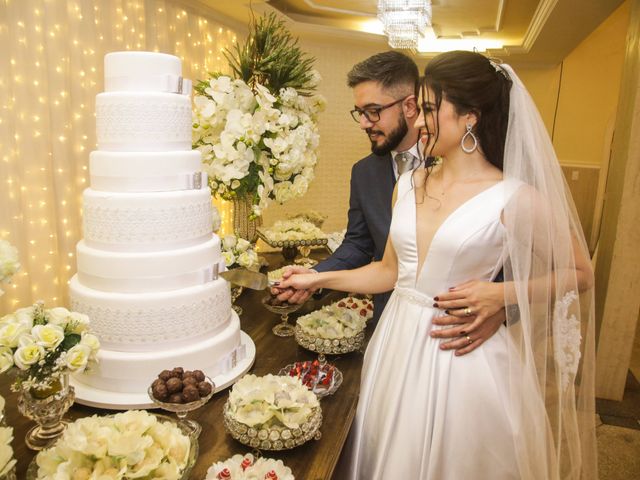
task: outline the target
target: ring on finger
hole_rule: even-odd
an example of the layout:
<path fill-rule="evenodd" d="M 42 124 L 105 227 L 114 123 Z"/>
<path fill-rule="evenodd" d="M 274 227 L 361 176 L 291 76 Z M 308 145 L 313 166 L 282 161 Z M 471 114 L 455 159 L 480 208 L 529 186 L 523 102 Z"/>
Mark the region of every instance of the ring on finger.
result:
<path fill-rule="evenodd" d="M 470 307 L 466 307 L 464 310 L 464 315 L 467 316 L 471 316 L 472 313 Z"/>
<path fill-rule="evenodd" d="M 465 336 L 465 337 L 469 345 L 473 343 L 473 339 L 468 335 Z"/>

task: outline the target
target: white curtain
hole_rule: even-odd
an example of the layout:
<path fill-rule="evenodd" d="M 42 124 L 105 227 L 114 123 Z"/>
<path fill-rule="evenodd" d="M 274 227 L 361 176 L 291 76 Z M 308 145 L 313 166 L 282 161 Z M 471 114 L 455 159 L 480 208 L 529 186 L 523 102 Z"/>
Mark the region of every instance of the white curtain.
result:
<path fill-rule="evenodd" d="M 0 152 L 0 236 L 18 248 L 22 269 L 4 289 L 6 293 L 0 299 L 0 316 L 42 299 L 50 306 L 62 306 L 68 303 L 67 283 L 76 270 L 75 245 L 82 236 L 81 225 L 82 191 L 88 187 L 88 155 L 95 147 L 95 95 L 103 90 L 103 57 L 107 52 L 125 50 L 159 51 L 176 55 L 183 60 L 183 76 L 195 80 L 205 78 L 208 71 L 227 70 L 227 63 L 221 52 L 246 33 L 232 30 L 202 13 L 175 2 L 159 0 L 0 0 Z M 229 222 L 227 208 L 222 208 L 223 222 Z"/>

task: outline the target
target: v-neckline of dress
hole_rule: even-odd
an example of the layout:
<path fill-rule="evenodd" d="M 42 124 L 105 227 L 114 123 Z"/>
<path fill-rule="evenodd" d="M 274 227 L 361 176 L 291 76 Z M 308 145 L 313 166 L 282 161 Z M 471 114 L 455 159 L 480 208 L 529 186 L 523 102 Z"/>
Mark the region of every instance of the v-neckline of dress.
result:
<path fill-rule="evenodd" d="M 463 202 L 452 211 L 440 224 L 437 228 L 427 248 L 421 263 L 420 262 L 420 251 L 418 243 L 418 222 L 415 192 L 412 198 L 413 202 L 414 234 L 414 238 L 416 249 L 416 272 L 414 282 L 414 287 L 418 285 L 420 279 L 431 250 L 432 246 L 445 225 L 461 211 L 476 199 L 482 196 L 504 182 L 504 180 L 501 180 L 472 196 Z"/>

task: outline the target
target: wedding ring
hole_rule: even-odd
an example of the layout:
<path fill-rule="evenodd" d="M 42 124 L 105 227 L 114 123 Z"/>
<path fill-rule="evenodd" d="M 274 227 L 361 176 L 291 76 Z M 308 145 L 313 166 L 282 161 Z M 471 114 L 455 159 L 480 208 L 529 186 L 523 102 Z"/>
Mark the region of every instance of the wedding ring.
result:
<path fill-rule="evenodd" d="M 473 339 L 470 339 L 472 338 L 468 335 L 467 334 L 465 338 L 467 339 L 469 345 L 473 343 Z"/>
<path fill-rule="evenodd" d="M 464 310 L 464 315 L 467 316 L 471 316 L 471 311 L 470 307 L 466 307 Z"/>

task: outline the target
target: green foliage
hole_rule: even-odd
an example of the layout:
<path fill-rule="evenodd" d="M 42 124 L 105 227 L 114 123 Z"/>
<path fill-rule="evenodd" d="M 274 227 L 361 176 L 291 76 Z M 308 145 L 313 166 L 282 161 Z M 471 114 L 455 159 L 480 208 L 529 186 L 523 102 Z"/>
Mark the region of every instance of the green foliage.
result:
<path fill-rule="evenodd" d="M 228 50 L 224 53 L 236 77 L 241 79 L 252 87 L 258 83 L 268 88 L 271 93 L 276 94 L 283 88 L 289 87 L 293 88 L 303 95 L 310 95 L 315 88 L 313 78 L 312 69 L 315 59 L 299 49 L 297 39 L 294 39 L 286 28 L 284 23 L 272 13 L 252 21 L 249 35 L 244 45 L 236 44 L 234 50 Z"/>

